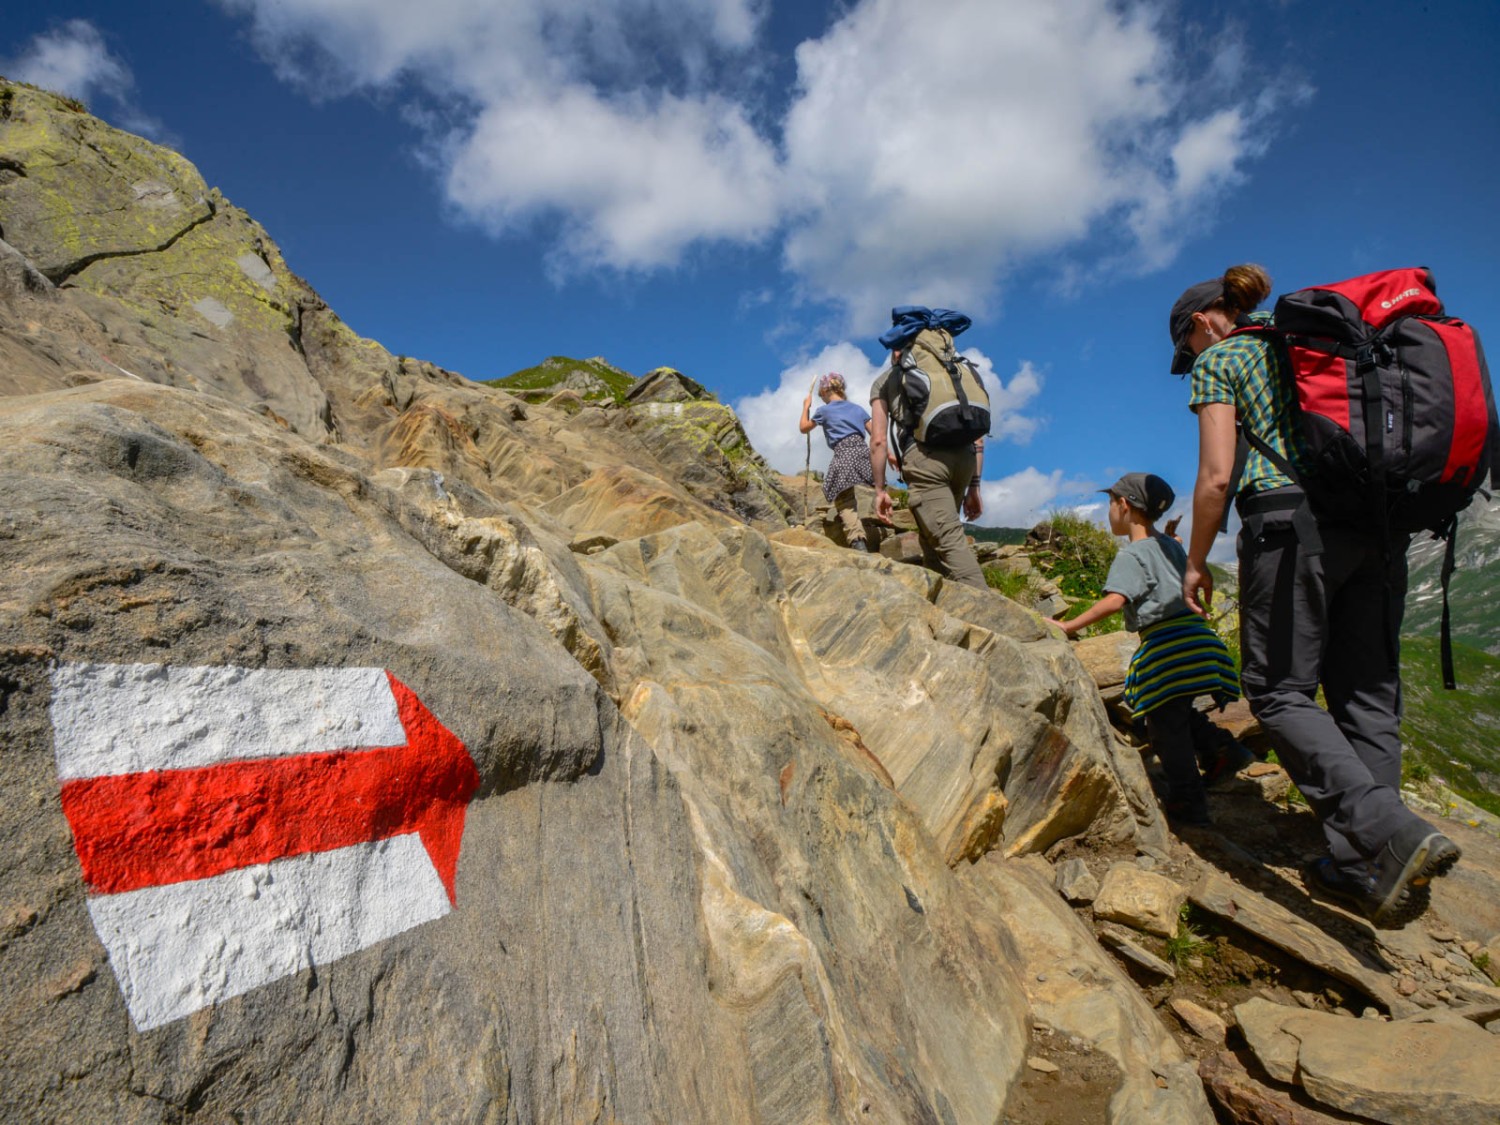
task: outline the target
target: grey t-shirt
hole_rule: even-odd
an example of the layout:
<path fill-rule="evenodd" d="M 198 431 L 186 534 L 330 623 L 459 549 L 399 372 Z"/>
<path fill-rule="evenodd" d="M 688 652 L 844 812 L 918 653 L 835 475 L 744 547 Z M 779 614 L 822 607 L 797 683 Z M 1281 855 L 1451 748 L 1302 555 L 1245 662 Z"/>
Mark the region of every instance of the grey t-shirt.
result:
<path fill-rule="evenodd" d="M 1105 593 L 1117 593 L 1128 599 L 1123 611 L 1126 628 L 1134 632 L 1164 620 L 1191 612 L 1181 594 L 1186 565 L 1185 549 L 1175 540 L 1160 533 L 1129 543 L 1118 551 L 1104 583 Z"/>
<path fill-rule="evenodd" d="M 900 390 L 900 378 L 893 365 L 888 365 L 877 377 L 871 389 L 871 403 L 884 400 L 889 416 L 895 422 L 896 440 L 899 446 L 899 451 L 903 456 L 912 443 L 912 434 L 906 416 L 906 401 Z"/>

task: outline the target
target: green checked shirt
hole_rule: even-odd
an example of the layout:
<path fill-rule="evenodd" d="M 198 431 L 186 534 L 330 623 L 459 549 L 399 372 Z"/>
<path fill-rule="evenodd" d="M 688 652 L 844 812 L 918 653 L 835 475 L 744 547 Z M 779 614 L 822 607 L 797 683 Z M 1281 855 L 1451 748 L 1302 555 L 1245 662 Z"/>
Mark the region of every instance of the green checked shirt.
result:
<path fill-rule="evenodd" d="M 1305 475 L 1307 465 L 1296 436 L 1297 406 L 1294 387 L 1285 370 L 1281 354 L 1271 341 L 1257 334 L 1234 335 L 1210 346 L 1198 355 L 1191 370 L 1191 408 L 1213 403 L 1226 403 L 1235 407 L 1240 424 L 1255 433 Z M 1252 446 L 1240 481 L 1239 495 L 1267 491 L 1294 483 Z M 1252 313 L 1250 319 L 1259 324 L 1271 324 L 1269 312 Z"/>

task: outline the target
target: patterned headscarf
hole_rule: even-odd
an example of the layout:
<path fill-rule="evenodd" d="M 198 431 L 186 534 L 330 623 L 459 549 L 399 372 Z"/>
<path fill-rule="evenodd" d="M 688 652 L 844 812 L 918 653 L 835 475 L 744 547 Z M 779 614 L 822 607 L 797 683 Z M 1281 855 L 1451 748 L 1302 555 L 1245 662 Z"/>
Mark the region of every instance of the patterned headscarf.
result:
<path fill-rule="evenodd" d="M 844 377 L 836 372 L 831 372 L 820 377 L 817 384 L 817 393 L 820 395 L 826 392 L 836 393 L 840 395 L 847 395 Z"/>

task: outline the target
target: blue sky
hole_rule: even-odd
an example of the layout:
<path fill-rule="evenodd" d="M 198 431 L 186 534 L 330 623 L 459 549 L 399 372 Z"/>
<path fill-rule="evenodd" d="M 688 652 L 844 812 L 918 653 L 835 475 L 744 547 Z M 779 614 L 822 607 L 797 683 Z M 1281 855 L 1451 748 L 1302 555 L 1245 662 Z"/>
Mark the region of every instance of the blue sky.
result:
<path fill-rule="evenodd" d="M 1500 323 L 1500 230 L 1493 203 L 1500 166 L 1500 6 L 1490 2 L 1131 3 L 1120 0 L 851 0 L 829 4 L 734 0 L 313 0 L 121 5 L 65 2 L 12 4 L 0 33 L 0 72 L 77 95 L 108 120 L 178 147 L 216 187 L 266 225 L 292 266 L 359 332 L 477 379 L 498 377 L 552 355 L 602 356 L 636 374 L 665 363 L 685 370 L 739 408 L 756 443 L 783 470 L 802 465 L 796 410 L 813 374 L 840 369 L 859 393 L 878 369 L 890 305 L 912 302 L 960 308 L 976 321 L 960 342 L 982 363 L 1001 411 L 985 467 L 986 522 L 1025 524 L 1050 508 L 1081 504 L 1125 470 L 1155 470 L 1176 486 L 1184 512 L 1197 460 L 1185 384 L 1168 375 L 1167 309 L 1182 288 L 1246 259 L 1265 264 L 1280 291 L 1392 266 L 1429 264 L 1451 309 L 1483 328 Z"/>

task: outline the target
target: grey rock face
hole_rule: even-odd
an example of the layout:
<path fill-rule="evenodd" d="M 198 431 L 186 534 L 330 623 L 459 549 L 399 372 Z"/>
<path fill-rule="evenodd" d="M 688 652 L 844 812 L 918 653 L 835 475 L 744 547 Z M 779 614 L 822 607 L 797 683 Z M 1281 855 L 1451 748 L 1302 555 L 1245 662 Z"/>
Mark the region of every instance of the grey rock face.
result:
<path fill-rule="evenodd" d="M 10 294 L 0 302 L 0 488 L 0 841 L 0 1116 L 16 1120 L 244 1119 L 554 1121 L 997 1121 L 1025 1065 L 1032 1017 L 1092 1043 L 1120 1066 L 1114 1121 L 1206 1121 L 1202 1088 L 1144 1001 L 1035 871 L 1006 861 L 1082 835 L 1102 845 L 1159 846 L 1166 836 L 1137 757 L 1116 744 L 1090 677 L 1065 645 L 1015 604 L 881 559 L 793 541 L 779 496 L 728 409 L 669 379 L 669 399 L 613 410 L 534 407 L 355 337 L 289 269 L 260 229 L 162 153 L 131 149 L 150 174 L 100 182 L 98 198 L 172 228 L 167 238 L 100 230 L 84 254 L 54 247 L 41 169 L 98 122 L 50 123 L 48 98 L 29 94 L 9 137 L 36 173 L 0 191 L 0 223 L 21 233 Z M 291 901 L 284 861 L 340 850 L 274 851 L 212 875 L 166 868 L 199 828 L 165 832 L 124 873 L 133 890 L 102 882 L 72 782 L 133 776 L 151 792 L 176 783 L 164 769 L 60 774 L 58 750 L 77 715 L 58 704 L 58 669 L 125 665 L 234 674 L 387 671 L 461 741 L 477 777 L 454 848 L 453 898 L 407 928 L 408 886 L 340 883 L 344 913 L 379 935 L 326 957 L 318 903 Z M 305 942 L 251 988 L 213 992 L 213 973 L 159 959 L 140 979 L 192 1014 L 140 1022 L 124 960 L 147 954 L 100 937 L 101 899 L 223 878 L 240 904 L 290 903 L 267 929 Z M 201 777 L 182 805 L 145 803 L 122 823 L 200 817 L 215 848 L 263 824 L 278 783 L 262 779 L 215 806 Z M 259 957 L 243 933 L 189 907 L 156 922 L 230 973 Z M 260 714 L 169 714 L 174 743 L 199 747 L 219 720 L 251 729 Z M 414 834 L 342 811 L 369 834 L 343 846 L 381 851 Z M 290 750 L 249 742 L 220 761 L 234 777 Z M 134 712 L 106 731 L 109 746 L 151 723 Z M 26 259 L 44 263 L 67 282 L 51 296 Z M 331 745 L 339 768 L 375 747 Z M 271 711 L 301 717 L 299 699 L 274 699 Z"/>

